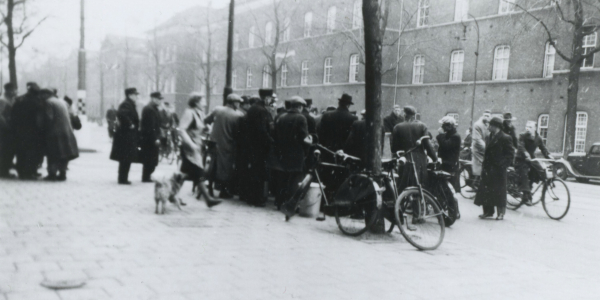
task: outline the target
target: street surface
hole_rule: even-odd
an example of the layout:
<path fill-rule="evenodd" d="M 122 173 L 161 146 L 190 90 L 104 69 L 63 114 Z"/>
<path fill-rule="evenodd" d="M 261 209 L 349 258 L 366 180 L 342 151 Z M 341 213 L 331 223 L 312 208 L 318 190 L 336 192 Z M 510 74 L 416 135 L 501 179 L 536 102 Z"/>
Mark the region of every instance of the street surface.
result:
<path fill-rule="evenodd" d="M 0 300 L 91 299 L 447 299 L 600 299 L 600 289 L 600 239 L 597 232 L 600 228 L 600 184 L 568 182 L 572 199 L 569 214 L 561 222 L 548 219 L 541 205 L 508 212 L 504 221 L 477 219 L 482 210 L 470 201 L 459 197 L 462 218 L 451 228 L 447 228 L 444 241 L 438 250 L 427 252 L 416 251 L 397 231 L 391 235 L 369 235 L 353 238 L 342 235 L 332 217 L 323 222 L 297 217 L 286 223 L 282 214 L 271 208 L 253 208 L 233 199 L 211 209 L 192 198 L 190 182 L 185 183 L 180 195 L 187 204 L 181 211 L 169 204 L 165 215 L 154 215 L 153 184 L 141 184 L 141 164 L 133 165 L 130 176 L 133 186 L 117 185 L 117 163 L 109 160 L 110 144 L 105 128 L 93 128 L 93 141 L 98 153 L 84 153 L 69 165 L 68 182 L 57 183 L 8 180 L 0 180 Z M 82 288 L 54 291 L 39 285 L 43 280 L 79 280 L 87 281 Z M 161 163 L 156 172 L 172 172 L 176 167 Z"/>

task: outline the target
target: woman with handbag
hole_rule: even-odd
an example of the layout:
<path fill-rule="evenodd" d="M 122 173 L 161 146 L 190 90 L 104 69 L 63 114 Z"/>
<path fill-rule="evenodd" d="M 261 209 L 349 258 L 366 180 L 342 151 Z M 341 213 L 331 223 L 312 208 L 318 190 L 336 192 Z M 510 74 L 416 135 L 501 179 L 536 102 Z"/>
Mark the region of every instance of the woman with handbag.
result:
<path fill-rule="evenodd" d="M 180 171 L 185 174 L 197 184 L 198 188 L 198 192 L 197 199 L 204 195 L 207 206 L 211 207 L 220 203 L 222 200 L 211 197 L 204 182 L 207 174 L 205 173 L 201 150 L 202 138 L 206 132 L 204 121 L 205 115 L 202 109 L 204 103 L 202 96 L 193 93 L 188 101 L 188 107 L 184 112 L 179 124 L 178 131 L 182 139 L 181 152 L 182 162 Z"/>

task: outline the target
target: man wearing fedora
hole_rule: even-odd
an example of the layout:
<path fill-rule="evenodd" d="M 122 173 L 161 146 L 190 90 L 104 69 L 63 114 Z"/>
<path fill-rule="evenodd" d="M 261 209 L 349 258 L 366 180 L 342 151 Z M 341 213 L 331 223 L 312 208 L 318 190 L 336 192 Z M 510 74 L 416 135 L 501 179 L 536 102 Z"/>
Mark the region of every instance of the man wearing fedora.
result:
<path fill-rule="evenodd" d="M 345 93 L 338 100 L 338 107 L 335 111 L 327 112 L 322 117 L 318 133 L 321 144 L 333 151 L 343 149 L 345 143 L 350 133 L 354 121 L 358 120 L 358 118 L 350 113 L 349 109 L 351 105 L 355 105 L 352 101 L 352 96 Z"/>
<path fill-rule="evenodd" d="M 503 119 L 504 117 L 502 131 L 511 137 L 513 145 L 513 146 L 516 150 L 518 146 L 518 141 L 515 128 L 512 124 L 513 121 L 516 121 L 516 117 L 515 119 L 510 112 L 507 112 L 503 114 Z"/>
<path fill-rule="evenodd" d="M 159 153 L 161 141 L 161 115 L 159 107 L 161 106 L 163 97 L 160 92 L 154 92 L 150 94 L 151 101 L 143 108 L 140 129 L 140 147 L 141 145 L 140 160 L 143 165 L 142 182 L 152 182 L 151 176 L 158 164 L 159 158 Z"/>
<path fill-rule="evenodd" d="M 118 179 L 118 184 L 131 184 L 128 178 L 131 163 L 137 160 L 139 116 L 136 107 L 136 103 L 139 94 L 136 88 L 126 88 L 125 93 L 126 99 L 119 105 L 117 113 L 117 124 L 114 135 L 110 159 L 119 162 Z"/>
<path fill-rule="evenodd" d="M 486 141 L 486 145 L 482 168 L 481 181 L 475 199 L 474 204 L 483 207 L 483 214 L 478 217 L 482 219 L 488 218 L 493 216 L 495 206 L 497 211 L 497 220 L 503 220 L 506 211 L 507 191 L 507 169 L 512 163 L 515 153 L 510 136 L 509 136 L 502 131 L 503 124 L 503 120 L 497 117 L 493 117 L 489 123 L 489 135 Z"/>

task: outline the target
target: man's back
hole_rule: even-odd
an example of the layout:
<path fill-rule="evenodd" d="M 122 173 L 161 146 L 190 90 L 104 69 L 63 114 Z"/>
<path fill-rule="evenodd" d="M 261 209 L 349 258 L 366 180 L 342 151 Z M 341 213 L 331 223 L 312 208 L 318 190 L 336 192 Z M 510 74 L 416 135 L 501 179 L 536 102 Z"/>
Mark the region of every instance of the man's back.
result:
<path fill-rule="evenodd" d="M 428 131 L 426 125 L 418 121 L 414 121 L 410 122 L 403 122 L 396 125 L 393 130 L 391 147 L 394 154 L 398 151 L 406 151 L 416 146 L 416 141 L 423 136 L 428 135 Z"/>
<path fill-rule="evenodd" d="M 213 123 L 212 131 L 210 136 L 212 140 L 217 143 L 218 147 L 226 144 L 230 144 L 233 142 L 236 132 L 236 127 L 239 123 L 239 119 L 244 115 L 241 112 L 237 111 L 232 108 L 228 107 L 218 107 L 207 117 L 206 122 L 209 123 Z"/>
<path fill-rule="evenodd" d="M 323 116 L 319 128 L 319 140 L 321 141 L 322 145 L 334 151 L 342 149 L 350 133 L 353 122 L 357 120 L 358 118 L 350 113 L 346 108 L 339 107 L 336 111 L 326 112 Z"/>

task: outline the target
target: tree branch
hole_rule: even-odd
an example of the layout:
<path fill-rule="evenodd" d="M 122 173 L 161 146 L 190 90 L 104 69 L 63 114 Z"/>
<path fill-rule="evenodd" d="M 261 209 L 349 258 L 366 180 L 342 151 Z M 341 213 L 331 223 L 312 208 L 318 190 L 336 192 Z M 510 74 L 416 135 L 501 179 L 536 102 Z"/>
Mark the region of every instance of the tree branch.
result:
<path fill-rule="evenodd" d="M 34 31 L 39 26 L 49 17 L 47 16 L 46 16 L 37 23 L 33 28 L 23 35 L 19 44 L 15 46 L 15 49 L 17 49 L 21 47 L 25 41 Z"/>

